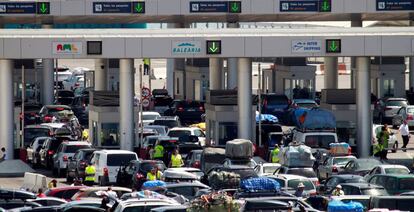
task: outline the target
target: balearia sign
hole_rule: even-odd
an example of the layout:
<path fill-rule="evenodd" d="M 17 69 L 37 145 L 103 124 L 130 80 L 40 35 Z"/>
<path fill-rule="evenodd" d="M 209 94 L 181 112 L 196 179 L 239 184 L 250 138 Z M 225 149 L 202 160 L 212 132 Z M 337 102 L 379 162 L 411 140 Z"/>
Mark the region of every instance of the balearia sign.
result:
<path fill-rule="evenodd" d="M 82 54 L 82 42 L 53 42 L 53 54 Z"/>
<path fill-rule="evenodd" d="M 172 54 L 176 55 L 179 54 L 197 54 L 201 53 L 201 42 L 197 41 L 176 41 L 172 43 Z"/>

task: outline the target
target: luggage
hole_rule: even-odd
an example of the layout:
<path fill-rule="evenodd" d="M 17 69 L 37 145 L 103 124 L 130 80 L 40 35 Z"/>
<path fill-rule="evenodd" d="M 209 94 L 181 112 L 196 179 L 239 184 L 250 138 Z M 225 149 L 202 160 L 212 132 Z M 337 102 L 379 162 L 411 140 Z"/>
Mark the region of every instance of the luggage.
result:
<path fill-rule="evenodd" d="M 232 159 L 245 159 L 252 158 L 253 156 L 253 145 L 251 141 L 243 139 L 233 139 L 235 140 L 228 141 L 226 144 L 225 152 L 225 156 Z"/>
<path fill-rule="evenodd" d="M 149 188 L 160 187 L 165 187 L 166 185 L 166 183 L 162 181 L 158 180 L 153 180 L 155 181 L 148 181 L 144 182 L 142 186 L 147 189 Z"/>
<path fill-rule="evenodd" d="M 208 180 L 211 188 L 218 190 L 223 189 L 236 189 L 239 187 L 240 183 L 240 175 L 234 173 L 222 171 L 218 172 L 213 172 L 208 176 Z"/>
<path fill-rule="evenodd" d="M 256 123 L 262 122 L 263 123 L 278 123 L 279 121 L 277 117 L 273 115 L 269 114 L 262 114 L 261 117 L 257 111 L 256 113 Z"/>
<path fill-rule="evenodd" d="M 330 154 L 334 156 L 345 155 L 349 155 L 351 153 L 351 149 L 348 143 L 347 143 L 341 142 L 343 143 L 333 143 L 329 144 L 330 148 Z"/>
<path fill-rule="evenodd" d="M 264 177 L 258 177 L 256 178 L 250 178 L 242 180 L 240 184 L 240 188 L 245 191 L 251 192 L 262 191 L 280 191 L 280 184 L 275 180 L 270 178 Z"/>
<path fill-rule="evenodd" d="M 328 203 L 328 212 L 362 212 L 364 211 L 364 207 L 361 203 L 357 202 L 353 202 L 351 201 L 347 203 L 337 200 L 334 200 Z"/>
<path fill-rule="evenodd" d="M 301 144 L 299 145 L 289 145 L 288 147 L 282 148 L 280 152 L 279 153 L 280 164 L 290 167 L 312 167 L 314 164 L 315 159 L 313 155 L 312 156 L 311 148 L 305 145 Z"/>
<path fill-rule="evenodd" d="M 224 161 L 226 157 L 225 156 L 225 149 L 221 148 L 218 148 L 206 147 L 201 154 L 201 160 L 200 158 L 201 164 L 201 171 L 205 172 L 203 173 L 208 173 L 210 170 L 212 168 L 219 165 L 223 164 Z"/>
<path fill-rule="evenodd" d="M 329 111 L 317 108 L 312 108 L 314 109 L 296 109 L 294 112 L 294 123 L 297 128 L 302 129 L 335 129 L 336 127 L 336 120 L 334 114 Z"/>

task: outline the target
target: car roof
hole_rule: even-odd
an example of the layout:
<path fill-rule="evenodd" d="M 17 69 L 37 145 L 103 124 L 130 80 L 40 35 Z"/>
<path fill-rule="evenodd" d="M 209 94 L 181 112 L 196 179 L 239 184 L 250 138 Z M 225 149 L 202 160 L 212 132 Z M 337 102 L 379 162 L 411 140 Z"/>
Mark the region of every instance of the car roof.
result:
<path fill-rule="evenodd" d="M 357 187 L 361 189 L 368 188 L 384 188 L 383 186 L 367 183 L 339 183 L 343 186 L 350 186 Z"/>
<path fill-rule="evenodd" d="M 41 140 L 50 138 L 52 137 L 45 136 L 41 136 L 43 137 L 37 137 L 33 139 L 35 140 Z"/>
<path fill-rule="evenodd" d="M 369 199 L 368 200 L 372 197 L 369 195 L 343 195 L 341 196 L 331 196 L 332 199 L 343 200 L 359 199 L 361 200 L 365 199 Z"/>
<path fill-rule="evenodd" d="M 190 167 L 182 167 L 180 168 L 169 168 L 168 170 L 181 172 L 194 171 L 201 171 L 201 170 L 196 168 Z"/>
<path fill-rule="evenodd" d="M 229 165 L 227 166 L 220 166 L 220 168 L 230 170 L 246 169 L 254 169 L 248 166 L 240 165 Z"/>
<path fill-rule="evenodd" d="M 277 175 L 273 175 L 277 178 L 279 178 L 289 180 L 297 179 L 304 180 L 309 180 L 309 178 L 297 175 L 287 174 L 279 174 Z M 271 177 L 273 176 L 268 176 Z"/>
<path fill-rule="evenodd" d="M 89 145 L 91 144 L 85 141 L 69 141 L 67 142 L 63 142 L 62 145 L 71 146 L 85 145 Z"/>
<path fill-rule="evenodd" d="M 143 115 L 160 115 L 160 113 L 153 111 L 143 111 L 143 113 L 142 111 Z"/>
<path fill-rule="evenodd" d="M 179 118 L 176 116 L 159 116 L 161 117 L 156 117 L 156 120 L 176 120 Z"/>
<path fill-rule="evenodd" d="M 97 150 L 94 148 L 84 148 L 86 149 L 82 149 L 76 150 L 80 152 L 80 151 L 87 152 L 93 152 Z"/>
<path fill-rule="evenodd" d="M 48 126 L 54 128 L 61 128 L 67 124 L 65 123 L 43 123 L 40 125 L 44 126 Z"/>
<path fill-rule="evenodd" d="M 58 108 L 60 108 L 70 109 L 72 108 L 66 105 L 45 105 L 43 106 L 49 109 Z"/>
<path fill-rule="evenodd" d="M 175 127 L 171 129 L 170 128 L 169 133 L 170 131 L 183 130 L 187 130 L 192 131 L 190 130 L 200 129 L 197 127 Z"/>
<path fill-rule="evenodd" d="M 331 176 L 331 178 L 335 178 L 346 179 L 351 179 L 356 178 L 354 179 L 359 179 L 363 178 L 363 177 L 359 175 L 345 174 L 340 174 L 342 175 L 337 175 Z"/>
<path fill-rule="evenodd" d="M 52 127 L 45 125 L 28 125 L 24 127 L 26 128 L 24 129 L 37 129 L 35 128 L 44 129 L 51 129 Z"/>
<path fill-rule="evenodd" d="M 83 187 L 79 190 L 84 191 L 105 191 L 110 187 L 112 188 L 112 190 L 124 191 L 131 192 L 131 189 L 123 187 L 113 186 L 112 187 L 110 186 L 101 186 L 99 187 Z"/>
<path fill-rule="evenodd" d="M 190 182 L 183 182 L 167 184 L 166 186 L 167 190 L 168 188 L 185 187 L 203 187 L 203 189 L 209 189 L 210 187 L 198 181 L 194 181 Z"/>
<path fill-rule="evenodd" d="M 152 129 L 153 128 L 166 128 L 166 126 L 162 125 L 147 125 L 149 126 L 144 126 L 144 130 L 146 128 Z"/>
<path fill-rule="evenodd" d="M 98 153 L 111 154 L 129 154 L 133 153 L 136 154 L 136 153 L 131 151 L 125 150 L 101 150 L 97 151 L 94 152 Z"/>
<path fill-rule="evenodd" d="M 79 189 L 77 190 L 84 188 L 89 188 L 85 186 L 64 186 L 62 187 L 58 187 L 49 189 L 51 193 L 52 192 L 55 192 L 67 190 L 72 190 Z"/>
<path fill-rule="evenodd" d="M 385 97 L 384 100 L 389 101 L 407 101 L 407 99 L 403 98 L 388 97 Z"/>
<path fill-rule="evenodd" d="M 377 174 L 372 176 L 384 176 L 388 177 L 403 178 L 414 178 L 414 175 L 410 174 Z"/>
<path fill-rule="evenodd" d="M 282 165 L 278 163 L 264 163 L 262 164 L 258 164 L 261 165 L 264 167 L 279 167 Z"/>
<path fill-rule="evenodd" d="M 316 103 L 316 101 L 315 100 L 307 99 L 294 99 L 293 101 L 296 103 Z"/>
<path fill-rule="evenodd" d="M 138 205 L 142 205 L 142 203 L 146 204 L 147 203 L 168 203 L 172 205 L 180 205 L 179 203 L 174 200 L 170 199 L 164 199 L 146 198 L 132 198 L 124 201 L 122 201 L 118 204 L 125 206 L 129 206 L 137 204 Z"/>
<path fill-rule="evenodd" d="M 407 167 L 403 165 L 393 164 L 381 164 L 383 165 L 378 165 L 374 167 L 375 169 L 375 167 L 386 168 L 403 168 L 408 169 Z"/>

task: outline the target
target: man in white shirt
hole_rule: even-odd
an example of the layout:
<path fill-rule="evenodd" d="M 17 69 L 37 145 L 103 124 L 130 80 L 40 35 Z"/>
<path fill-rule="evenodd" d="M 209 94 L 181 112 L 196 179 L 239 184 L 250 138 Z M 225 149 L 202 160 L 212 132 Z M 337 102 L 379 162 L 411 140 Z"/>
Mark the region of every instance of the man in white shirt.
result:
<path fill-rule="evenodd" d="M 402 125 L 399 128 L 400 133 L 402 137 L 403 142 L 403 146 L 402 147 L 404 152 L 406 152 L 406 147 L 409 141 L 410 134 L 408 124 L 407 126 L 407 121 L 404 121 Z"/>
<path fill-rule="evenodd" d="M 4 147 L 2 147 L 0 153 L 0 162 L 1 162 L 7 159 L 6 151 Z"/>

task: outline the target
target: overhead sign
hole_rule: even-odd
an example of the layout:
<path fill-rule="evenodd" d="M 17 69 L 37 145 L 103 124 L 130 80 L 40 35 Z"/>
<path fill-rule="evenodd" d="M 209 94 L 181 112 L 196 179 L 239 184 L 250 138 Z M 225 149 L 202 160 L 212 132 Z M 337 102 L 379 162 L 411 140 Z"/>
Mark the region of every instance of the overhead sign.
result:
<path fill-rule="evenodd" d="M 281 1 L 280 2 L 280 12 L 331 12 L 332 10 L 332 4 L 331 0 L 305 0 L 293 1 L 283 0 Z"/>
<path fill-rule="evenodd" d="M 326 42 L 326 53 L 341 53 L 341 40 L 339 39 L 327 39 Z"/>
<path fill-rule="evenodd" d="M 414 0 L 377 0 L 376 3 L 376 10 L 379 11 L 387 11 L 406 10 L 414 10 Z"/>
<path fill-rule="evenodd" d="M 145 12 L 145 2 L 132 2 L 132 11 L 133 9 L 132 13 L 140 14 L 144 14 Z"/>
<path fill-rule="evenodd" d="M 190 13 L 207 13 L 211 12 L 218 13 L 241 13 L 241 1 L 192 1 L 194 2 L 190 2 Z"/>
<path fill-rule="evenodd" d="M 321 52 L 322 47 L 322 43 L 321 40 L 293 40 L 292 43 L 292 53 L 317 53 Z"/>
<path fill-rule="evenodd" d="M 37 14 L 41 14 L 45 15 L 50 14 L 50 2 L 37 2 Z"/>
<path fill-rule="evenodd" d="M 36 14 L 37 6 L 36 2 L 4 2 L 0 3 L 0 14 Z"/>
<path fill-rule="evenodd" d="M 172 54 L 177 55 L 184 54 L 182 55 L 191 54 L 197 54 L 201 53 L 201 42 L 197 41 L 174 41 L 172 44 Z"/>
<path fill-rule="evenodd" d="M 82 54 L 82 42 L 53 42 L 52 46 L 53 50 L 53 54 L 58 55 L 77 55 Z"/>
<path fill-rule="evenodd" d="M 219 40 L 209 40 L 211 41 L 206 41 L 206 44 L 207 52 L 205 52 L 209 55 L 212 55 L 221 54 L 221 41 Z"/>
<path fill-rule="evenodd" d="M 145 2 L 113 2 L 107 1 L 109 2 L 93 2 L 93 13 L 134 13 L 141 14 L 145 13 Z"/>

